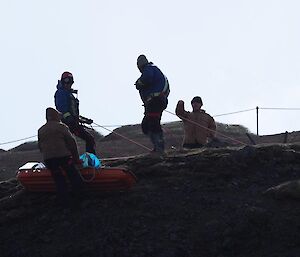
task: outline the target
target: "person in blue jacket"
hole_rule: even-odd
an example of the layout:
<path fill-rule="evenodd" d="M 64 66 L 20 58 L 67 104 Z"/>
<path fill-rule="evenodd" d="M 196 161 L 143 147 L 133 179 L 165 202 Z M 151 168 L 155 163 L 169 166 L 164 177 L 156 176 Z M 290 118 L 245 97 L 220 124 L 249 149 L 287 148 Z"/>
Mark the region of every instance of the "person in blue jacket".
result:
<path fill-rule="evenodd" d="M 168 102 L 168 96 L 170 92 L 169 85 L 167 77 L 163 74 L 161 70 L 151 62 L 148 61 L 145 55 L 140 55 L 137 59 L 137 66 L 141 74 L 141 75 L 135 84 L 137 89 L 144 104 L 144 117 L 141 124 L 143 133 L 146 135 L 148 135 L 154 147 L 152 151 L 163 153 L 165 148 L 164 143 L 163 132 L 161 126 L 161 118 L 163 110 L 166 109 Z"/>
<path fill-rule="evenodd" d="M 96 154 L 95 147 L 95 142 L 94 138 L 85 128 L 82 124 L 83 123 L 91 124 L 93 121 L 89 119 L 82 120 L 79 114 L 79 100 L 72 94 L 77 93 L 77 90 L 72 89 L 72 84 L 73 86 L 74 81 L 72 73 L 65 71 L 61 76 L 61 80 L 59 80 L 57 86 L 57 90 L 54 97 L 55 99 L 55 105 L 57 110 L 62 113 L 62 122 L 66 124 L 69 128 L 72 133 L 86 142 L 86 152 Z"/>

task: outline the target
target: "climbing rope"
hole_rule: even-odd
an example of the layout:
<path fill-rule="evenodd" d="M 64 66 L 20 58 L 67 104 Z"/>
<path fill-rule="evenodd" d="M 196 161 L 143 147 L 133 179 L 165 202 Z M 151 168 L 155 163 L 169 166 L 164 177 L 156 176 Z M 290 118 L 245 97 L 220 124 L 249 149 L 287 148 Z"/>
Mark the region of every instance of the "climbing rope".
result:
<path fill-rule="evenodd" d="M 120 134 L 107 128 L 108 127 L 118 127 L 128 125 L 130 124 L 116 125 L 104 125 L 102 126 L 95 123 L 94 122 L 95 125 L 104 129 L 121 137 L 145 149 L 150 150 L 152 150 L 151 149 L 139 143 Z M 259 107 L 260 110 L 275 110 L 292 111 L 296 111 L 300 110 L 300 108 L 291 108 L 265 107 Z M 257 108 L 249 108 L 251 109 L 246 109 L 244 110 L 221 114 L 213 115 L 213 117 L 218 117 L 228 115 L 251 111 L 255 110 Z M 37 137 L 37 135 L 33 135 L 35 136 L 31 136 L 15 140 L 0 143 L 0 146 L 3 145 L 15 143 L 33 138 Z M 245 143 L 227 136 L 217 131 L 215 132 L 218 133 L 218 134 L 233 141 L 235 141 L 239 143 L 245 144 Z M 164 111 L 175 116 L 177 116 L 176 114 L 171 112 L 167 110 Z M 202 126 L 192 121 L 188 121 L 198 126 Z"/>
<path fill-rule="evenodd" d="M 2 145 L 14 143 L 29 139 L 36 137 L 37 137 L 37 135 L 33 135 L 35 136 L 32 136 L 20 139 L 6 142 L 0 143 L 0 145 Z"/>
<path fill-rule="evenodd" d="M 100 127 L 108 131 L 121 137 L 126 140 L 135 144 L 147 150 L 151 151 L 151 149 L 146 146 L 135 141 L 127 137 L 116 132 L 106 128 L 106 127 L 100 125 L 94 122 L 92 123 L 94 124 L 98 127 Z"/>
<path fill-rule="evenodd" d="M 240 113 L 245 112 L 252 111 L 256 109 L 257 108 L 252 108 L 250 109 L 242 110 L 234 112 L 227 113 L 215 115 L 213 115 L 213 117 L 217 117 L 229 115 Z"/>
<path fill-rule="evenodd" d="M 88 183 L 93 181 L 96 175 L 96 170 L 97 169 L 93 168 L 93 173 L 91 178 L 90 179 L 86 179 L 81 173 L 80 171 L 79 174 L 80 176 L 84 182 Z M 81 170 L 80 167 L 79 170 Z"/>

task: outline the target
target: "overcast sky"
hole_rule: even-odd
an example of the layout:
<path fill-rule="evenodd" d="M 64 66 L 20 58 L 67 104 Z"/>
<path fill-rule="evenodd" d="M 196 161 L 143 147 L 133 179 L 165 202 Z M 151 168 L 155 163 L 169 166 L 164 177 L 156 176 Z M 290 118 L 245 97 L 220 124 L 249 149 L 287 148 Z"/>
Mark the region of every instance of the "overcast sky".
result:
<path fill-rule="evenodd" d="M 150 1 L 124 0 L 26 0 L 1 0 L 0 5 L 0 23 L 1 39 L 0 43 L 1 99 L 0 103 L 1 123 L 0 143 L 36 135 L 38 128 L 45 123 L 45 107 L 54 106 L 54 96 L 57 81 L 63 71 L 73 72 L 75 83 L 73 87 L 79 90 L 80 108 L 81 114 L 91 118 L 100 125 L 139 124 L 143 116 L 143 107 L 134 83 L 140 74 L 136 66 L 136 59 L 139 54 L 143 53 L 161 69 L 169 79 L 171 90 L 167 111 L 174 112 L 177 101 L 181 99 L 185 101 L 187 110 L 190 110 L 190 99 L 197 94 L 202 97 L 204 104 L 203 108 L 212 115 L 227 113 L 259 107 L 300 108 L 300 49 L 300 2 L 296 0 L 207 0 L 154 0 Z M 268 110 L 261 110 L 259 118 L 259 134 L 269 134 L 300 130 L 300 111 Z M 245 125 L 251 132 L 256 133 L 256 111 L 247 112 L 231 115 L 214 117 L 217 122 Z M 176 116 L 165 112 L 161 121 L 165 122 L 179 120 Z M 8 149 L 24 141 L 13 144 L 0 145 L 1 149 Z"/>

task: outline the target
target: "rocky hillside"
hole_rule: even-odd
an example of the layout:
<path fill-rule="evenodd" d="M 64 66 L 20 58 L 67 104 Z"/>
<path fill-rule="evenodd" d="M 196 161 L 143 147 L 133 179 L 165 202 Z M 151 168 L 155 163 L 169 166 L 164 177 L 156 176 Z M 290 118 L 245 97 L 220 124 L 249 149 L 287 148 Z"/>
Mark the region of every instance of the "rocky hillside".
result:
<path fill-rule="evenodd" d="M 142 154 L 146 154 L 152 147 L 147 137 L 142 134 L 140 125 L 132 125 L 128 126 L 124 126 L 116 129 L 112 133 L 105 137 L 96 132 L 93 132 L 97 143 L 97 150 L 98 156 L 102 159 L 132 156 Z M 217 135 L 218 142 L 210 146 L 218 147 L 231 146 L 241 146 L 265 143 L 293 143 L 300 142 L 300 132 L 285 133 L 266 136 L 259 136 L 249 133 L 248 129 L 239 125 L 232 125 L 217 123 Z M 0 151 L 0 181 L 13 177 L 17 169 L 25 163 L 29 161 L 42 161 L 42 157 L 38 149 L 36 141 L 22 144 L 8 151 Z M 183 130 L 182 121 L 163 124 L 163 128 L 167 151 L 181 150 L 181 148 L 183 137 Z M 84 143 L 80 140 L 78 140 L 78 144 L 80 153 L 84 153 Z"/>
<path fill-rule="evenodd" d="M 149 141 L 141 132 L 139 125 L 123 127 L 103 138 L 99 135 L 97 143 L 98 152 L 106 166 L 125 166 L 137 176 L 138 182 L 130 191 L 101 194 L 86 193 L 81 201 L 72 209 L 63 209 L 57 205 L 55 194 L 35 193 L 26 192 L 15 178 L 16 169 L 28 161 L 42 161 L 36 142 L 27 143 L 8 151 L 0 151 L 0 257 L 69 257 L 108 257 L 112 256 L 145 257 L 212 257 L 298 257 L 300 252 L 299 234 L 300 230 L 299 213 L 300 183 L 298 183 L 300 166 L 300 147 L 297 143 L 300 139 L 299 132 L 287 133 L 259 137 L 248 133 L 247 129 L 239 126 L 218 124 L 218 142 L 205 148 L 196 150 L 181 150 L 183 133 L 181 122 L 164 124 L 167 153 L 164 157 L 149 155 L 148 150 L 133 143 L 129 143 L 128 139 L 151 149 Z M 292 189 L 277 191 L 273 187 L 288 181 L 294 181 Z M 79 140 L 79 149 L 83 152 L 83 144 Z"/>
<path fill-rule="evenodd" d="M 169 151 L 165 157 L 159 157 L 146 154 L 134 157 L 106 161 L 104 165 L 115 166 L 125 166 L 137 175 L 138 182 L 134 188 L 128 192 L 118 192 L 103 194 L 86 194 L 76 208 L 63 210 L 57 205 L 54 194 L 26 193 L 14 178 L 0 183 L 0 247 L 1 257 L 64 257 L 71 256 L 108 257 L 112 256 L 137 257 L 143 256 L 172 257 L 226 257 L 298 257 L 300 250 L 299 238 L 300 226 L 300 206 L 297 198 L 290 198 L 288 194 L 283 195 L 281 199 L 276 198 L 271 194 L 264 193 L 269 188 L 286 181 L 299 179 L 300 159 L 300 146 L 296 144 L 275 144 L 271 145 L 211 148 L 190 151 L 178 150 Z"/>

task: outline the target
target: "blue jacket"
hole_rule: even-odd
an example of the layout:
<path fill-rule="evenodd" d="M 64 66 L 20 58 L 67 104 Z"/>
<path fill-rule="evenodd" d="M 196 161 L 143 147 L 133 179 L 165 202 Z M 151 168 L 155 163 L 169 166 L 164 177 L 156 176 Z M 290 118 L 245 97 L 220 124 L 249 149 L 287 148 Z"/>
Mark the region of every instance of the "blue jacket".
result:
<path fill-rule="evenodd" d="M 79 100 L 73 96 L 75 95 L 72 94 L 72 90 L 68 90 L 64 88 L 60 80 L 59 79 L 57 86 L 57 91 L 56 91 L 54 96 L 55 100 L 55 105 L 57 110 L 63 114 L 69 113 L 74 117 L 78 118 L 79 116 Z"/>
<path fill-rule="evenodd" d="M 151 63 L 149 63 L 143 68 L 142 73 L 142 74 L 136 83 L 141 85 L 136 87 L 139 91 L 142 100 L 145 104 L 150 99 L 155 96 L 159 96 L 167 98 L 169 94 L 169 86 L 168 81 L 166 77 L 157 66 L 156 66 Z"/>

